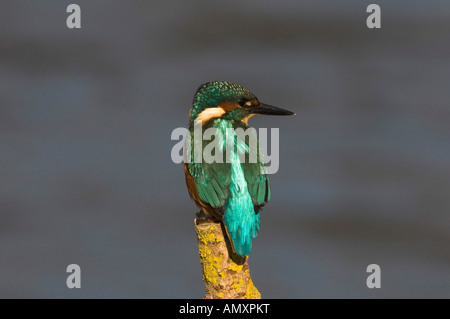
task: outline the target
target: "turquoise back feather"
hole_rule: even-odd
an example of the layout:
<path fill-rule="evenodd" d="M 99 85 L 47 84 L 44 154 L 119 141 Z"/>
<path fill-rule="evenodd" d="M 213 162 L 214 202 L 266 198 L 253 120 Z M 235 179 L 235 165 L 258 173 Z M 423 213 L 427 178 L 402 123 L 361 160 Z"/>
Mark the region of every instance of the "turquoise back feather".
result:
<path fill-rule="evenodd" d="M 231 182 L 229 188 L 230 194 L 225 206 L 225 213 L 223 219 L 235 249 L 236 253 L 242 256 L 246 256 L 250 253 L 252 245 L 252 239 L 256 238 L 259 227 L 260 216 L 259 212 L 255 212 L 254 204 L 253 204 L 243 170 L 237 153 L 233 152 L 231 160 Z"/>

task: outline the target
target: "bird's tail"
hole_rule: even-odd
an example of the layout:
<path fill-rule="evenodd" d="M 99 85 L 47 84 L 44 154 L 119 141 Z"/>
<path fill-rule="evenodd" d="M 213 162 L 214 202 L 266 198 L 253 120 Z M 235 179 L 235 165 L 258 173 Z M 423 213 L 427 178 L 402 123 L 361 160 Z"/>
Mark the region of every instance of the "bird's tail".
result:
<path fill-rule="evenodd" d="M 241 256 L 245 256 L 249 255 L 252 247 L 252 239 L 257 237 L 257 232 L 259 229 L 260 217 L 260 213 L 255 213 L 253 206 L 251 211 L 248 210 L 244 211 L 242 209 L 236 212 L 232 210 L 226 209 L 223 219 L 225 225 L 229 236 L 232 243 L 233 248 L 236 253 Z"/>

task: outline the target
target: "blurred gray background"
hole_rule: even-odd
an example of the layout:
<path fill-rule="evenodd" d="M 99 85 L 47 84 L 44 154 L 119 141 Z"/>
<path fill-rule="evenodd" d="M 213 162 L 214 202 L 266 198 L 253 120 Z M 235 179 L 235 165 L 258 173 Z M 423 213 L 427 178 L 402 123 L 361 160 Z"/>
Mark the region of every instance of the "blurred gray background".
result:
<path fill-rule="evenodd" d="M 450 38 L 450 1 L 376 1 L 382 8 L 382 29 L 371 30 L 366 27 L 367 5 L 375 1 L 308 0 L 304 1 L 88 1 L 2 0 L 0 10 L 0 298 L 203 298 L 204 292 L 193 221 L 197 209 L 186 191 L 182 166 L 171 162 L 172 129 L 187 126 L 187 116 L 195 90 L 205 81 L 226 80 L 244 85 L 266 103 L 296 111 L 297 117 L 257 117 L 249 122 L 256 127 L 280 127 L 280 171 L 271 177 L 272 199 L 263 212 L 261 228 L 249 261 L 253 281 L 265 298 L 450 298 Z M 66 28 L 66 6 L 72 2 L 81 5 L 82 30 Z M 78 263 L 82 271 L 82 289 L 66 288 L 66 265 Z M 366 266 L 375 262 L 381 266 L 381 289 L 366 288 Z"/>

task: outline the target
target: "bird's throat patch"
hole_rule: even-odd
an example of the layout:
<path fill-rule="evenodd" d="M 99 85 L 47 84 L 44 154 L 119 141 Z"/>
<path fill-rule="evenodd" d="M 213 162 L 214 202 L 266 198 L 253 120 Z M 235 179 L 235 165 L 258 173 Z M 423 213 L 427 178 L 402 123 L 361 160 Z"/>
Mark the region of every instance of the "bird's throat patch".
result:
<path fill-rule="evenodd" d="M 218 118 L 222 116 L 227 113 L 228 113 L 237 108 L 241 107 L 237 104 L 229 102 L 222 102 L 224 103 L 220 103 L 217 107 L 208 108 L 202 111 L 197 117 L 195 121 L 197 123 L 205 124 L 205 123 L 214 118 Z"/>
<path fill-rule="evenodd" d="M 219 106 L 212 108 L 208 108 L 204 110 L 199 114 L 195 120 L 196 123 L 201 123 L 202 125 L 214 118 L 218 118 L 227 112 L 221 107 Z"/>
<path fill-rule="evenodd" d="M 251 114 L 249 115 L 243 119 L 241 121 L 246 124 L 248 125 L 248 120 L 257 114 Z"/>

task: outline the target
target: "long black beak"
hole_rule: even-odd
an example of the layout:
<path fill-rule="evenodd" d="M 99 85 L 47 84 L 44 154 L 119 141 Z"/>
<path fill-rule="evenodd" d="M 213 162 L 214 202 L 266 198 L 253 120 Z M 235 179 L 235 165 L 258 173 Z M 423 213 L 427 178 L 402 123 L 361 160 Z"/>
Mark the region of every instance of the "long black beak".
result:
<path fill-rule="evenodd" d="M 249 110 L 254 114 L 273 115 L 294 115 L 296 114 L 292 112 L 284 109 L 269 105 L 265 104 L 261 104 L 253 107 Z"/>

